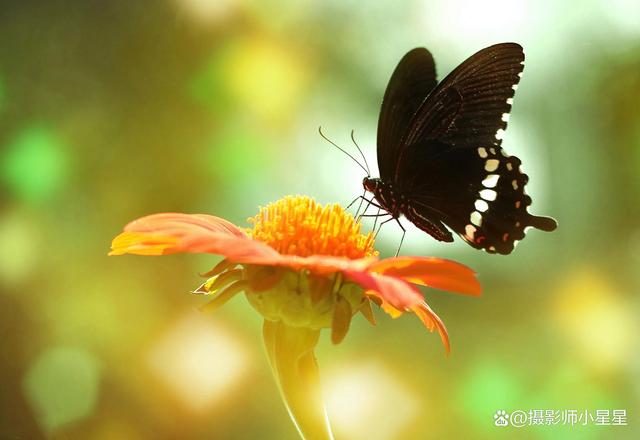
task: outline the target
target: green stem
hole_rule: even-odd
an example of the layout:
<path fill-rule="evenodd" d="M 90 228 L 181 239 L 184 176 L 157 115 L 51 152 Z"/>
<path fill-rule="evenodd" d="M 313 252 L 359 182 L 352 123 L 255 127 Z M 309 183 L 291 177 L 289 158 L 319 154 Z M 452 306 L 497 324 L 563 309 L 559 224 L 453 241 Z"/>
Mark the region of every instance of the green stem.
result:
<path fill-rule="evenodd" d="M 282 323 L 265 320 L 263 330 L 264 343 L 273 373 L 290 416 L 302 438 L 306 440 L 334 440 L 322 397 L 318 365 L 313 351 L 318 341 L 320 331 L 297 327 L 291 327 Z"/>

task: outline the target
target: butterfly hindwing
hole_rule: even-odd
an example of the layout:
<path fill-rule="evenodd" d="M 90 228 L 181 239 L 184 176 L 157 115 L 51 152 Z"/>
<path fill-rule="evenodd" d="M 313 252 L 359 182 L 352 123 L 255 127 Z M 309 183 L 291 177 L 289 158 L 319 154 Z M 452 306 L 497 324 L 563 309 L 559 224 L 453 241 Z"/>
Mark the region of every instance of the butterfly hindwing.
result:
<path fill-rule="evenodd" d="M 526 209 L 531 203 L 531 199 L 524 190 L 529 177 L 521 171 L 519 158 L 507 155 L 501 147 L 494 145 L 474 149 L 452 147 L 442 144 L 432 145 L 410 150 L 409 163 L 413 164 L 403 169 L 408 185 L 402 189 L 408 200 L 405 216 L 415 224 L 414 218 L 426 217 L 433 222 L 447 225 L 473 247 L 491 252 L 509 254 L 517 242 L 525 237 L 525 228 L 531 226 L 545 230 L 554 230 L 556 225 L 554 219 L 530 215 Z M 428 230 L 421 228 L 439 240 L 442 232 L 433 234 Z"/>
<path fill-rule="evenodd" d="M 383 98 L 378 124 L 378 162 L 380 170 L 380 174 L 383 179 L 391 179 L 400 146 L 400 140 L 407 131 L 417 110 L 437 83 L 436 78 L 435 64 L 432 56 L 429 51 L 423 48 L 418 48 L 410 51 L 402 58 L 392 75 Z"/>

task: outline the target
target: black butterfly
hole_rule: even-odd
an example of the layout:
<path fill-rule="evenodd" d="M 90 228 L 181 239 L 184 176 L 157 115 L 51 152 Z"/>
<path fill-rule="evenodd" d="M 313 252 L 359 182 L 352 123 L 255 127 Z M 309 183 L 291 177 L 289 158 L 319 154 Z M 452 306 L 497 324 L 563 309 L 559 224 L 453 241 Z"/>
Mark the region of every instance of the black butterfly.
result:
<path fill-rule="evenodd" d="M 441 82 L 437 83 L 433 57 L 427 49 L 419 48 L 410 51 L 401 60 L 391 77 L 383 99 L 378 125 L 377 150 L 380 178 L 366 177 L 363 181 L 364 189 L 374 194 L 377 205 L 397 220 L 402 214 L 419 228 L 440 241 L 451 242 L 454 238 L 445 225 L 454 231 L 473 247 L 492 253 L 510 254 L 518 240 L 523 239 L 528 225 L 546 231 L 553 231 L 558 226 L 553 218 L 536 216 L 526 212 L 532 199 L 523 191 L 529 177 L 520 170 L 521 161 L 516 157 L 507 155 L 500 145 L 517 85 L 524 67 L 524 54 L 521 46 L 514 43 L 504 43 L 488 47 L 474 54 L 455 69 Z"/>

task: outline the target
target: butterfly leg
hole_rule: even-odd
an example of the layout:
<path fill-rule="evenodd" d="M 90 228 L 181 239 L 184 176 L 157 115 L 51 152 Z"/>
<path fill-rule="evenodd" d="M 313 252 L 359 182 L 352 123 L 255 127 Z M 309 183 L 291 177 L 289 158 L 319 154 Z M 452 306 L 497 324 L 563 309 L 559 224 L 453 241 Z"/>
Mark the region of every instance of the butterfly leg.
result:
<path fill-rule="evenodd" d="M 362 196 L 361 201 L 361 203 L 355 217 L 358 219 L 366 214 L 366 212 L 371 204 L 372 202 L 372 200 L 367 200 L 365 196 Z M 362 204 L 363 201 L 366 201 L 367 203 L 362 214 L 359 214 L 360 208 Z"/>
<path fill-rule="evenodd" d="M 389 221 L 393 219 L 391 218 L 381 222 L 381 223 L 378 228 L 374 235 L 374 239 L 378 237 L 377 236 L 379 233 L 383 225 Z M 387 215 L 389 215 L 388 213 Z"/>
<path fill-rule="evenodd" d="M 357 221 L 361 221 L 363 217 L 364 218 L 374 218 L 375 220 L 373 226 L 371 230 L 375 233 L 377 225 L 378 219 L 380 217 L 384 217 L 390 215 L 390 214 L 386 212 L 382 213 L 381 214 L 379 209 L 377 214 L 363 214 L 358 217 Z M 378 225 L 378 229 L 380 228 Z"/>
<path fill-rule="evenodd" d="M 355 217 L 361 208 L 363 199 L 365 199 L 366 191 L 366 189 L 361 196 L 357 196 L 345 209 L 345 211 L 349 209 L 356 201 L 360 200 L 360 203 L 356 212 L 356 213 Z"/>
<path fill-rule="evenodd" d="M 398 257 L 403 241 L 405 237 L 406 231 L 405 229 L 400 222 L 399 219 L 394 217 L 394 218 L 403 232 L 400 243 L 396 252 L 395 257 Z"/>
<path fill-rule="evenodd" d="M 373 228 L 371 228 L 375 231 L 377 225 L 378 219 L 381 215 L 380 214 L 381 209 L 379 207 L 378 210 L 374 220 Z"/>
<path fill-rule="evenodd" d="M 360 202 L 358 206 L 358 208 L 354 217 L 358 218 L 357 217 L 358 215 L 362 206 L 363 201 L 367 200 L 365 196 L 366 194 L 366 189 L 360 197 Z"/>
<path fill-rule="evenodd" d="M 370 200 L 363 196 L 362 199 L 367 202 L 367 205 L 364 210 L 362 214 L 361 214 L 355 217 L 359 221 L 361 217 L 374 217 L 379 216 L 378 214 L 374 215 L 366 215 L 366 212 L 371 205 L 380 209 L 384 209 L 383 207 L 373 201 L 374 199 Z"/>
<path fill-rule="evenodd" d="M 377 231 L 374 235 L 374 239 L 376 238 L 381 229 L 383 225 L 393 220 L 395 220 L 398 224 L 402 230 L 403 232 L 400 243 L 395 255 L 397 257 L 399 254 L 406 232 L 405 228 L 403 227 L 398 218 L 392 216 L 392 217 L 382 222 L 379 226 Z M 387 213 L 382 215 L 391 215 Z"/>

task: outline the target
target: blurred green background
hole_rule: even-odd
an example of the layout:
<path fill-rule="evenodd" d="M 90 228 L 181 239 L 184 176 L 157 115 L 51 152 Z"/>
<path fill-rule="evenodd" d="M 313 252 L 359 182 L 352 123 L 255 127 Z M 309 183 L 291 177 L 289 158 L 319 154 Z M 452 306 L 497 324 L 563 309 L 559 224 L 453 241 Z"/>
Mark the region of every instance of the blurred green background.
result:
<path fill-rule="evenodd" d="M 452 356 L 445 358 L 438 336 L 428 334 L 411 315 L 393 321 L 380 313 L 377 328 L 357 318 L 346 340 L 336 348 L 324 336 L 318 351 L 329 409 L 339 439 L 513 438 L 534 439 L 628 439 L 640 437 L 640 361 L 638 333 L 640 270 L 640 2 L 629 0 L 587 0 L 580 2 L 497 0 L 446 0 L 394 2 L 259 0 L 33 1 L 2 2 L 0 12 L 0 439 L 293 439 L 297 437 L 270 374 L 260 339 L 261 319 L 241 296 L 213 316 L 198 313 L 199 299 L 186 294 L 218 258 L 184 255 L 155 258 L 106 256 L 112 237 L 130 220 L 153 212 L 209 212 L 243 225 L 259 206 L 288 194 L 308 194 L 323 202 L 348 203 L 361 189 L 362 170 L 316 134 L 321 124 L 329 137 L 351 150 L 348 134 L 353 128 L 371 163 L 375 163 L 375 134 L 380 101 L 390 74 L 404 52 L 424 45 L 434 53 L 440 78 L 472 53 L 495 42 L 516 41 L 523 45 L 528 57 L 503 145 L 523 160 L 535 213 L 557 217 L 560 227 L 552 235 L 533 230 L 509 257 L 485 255 L 460 242 L 441 245 L 411 226 L 402 253 L 452 258 L 476 269 L 485 291 L 478 299 L 425 290 L 429 302 L 446 322 L 452 339 Z M 499 409 L 628 410 L 628 427 L 494 427 L 492 415 Z M 400 232 L 391 225 L 382 231 L 377 244 L 383 256 L 393 256 Z"/>

